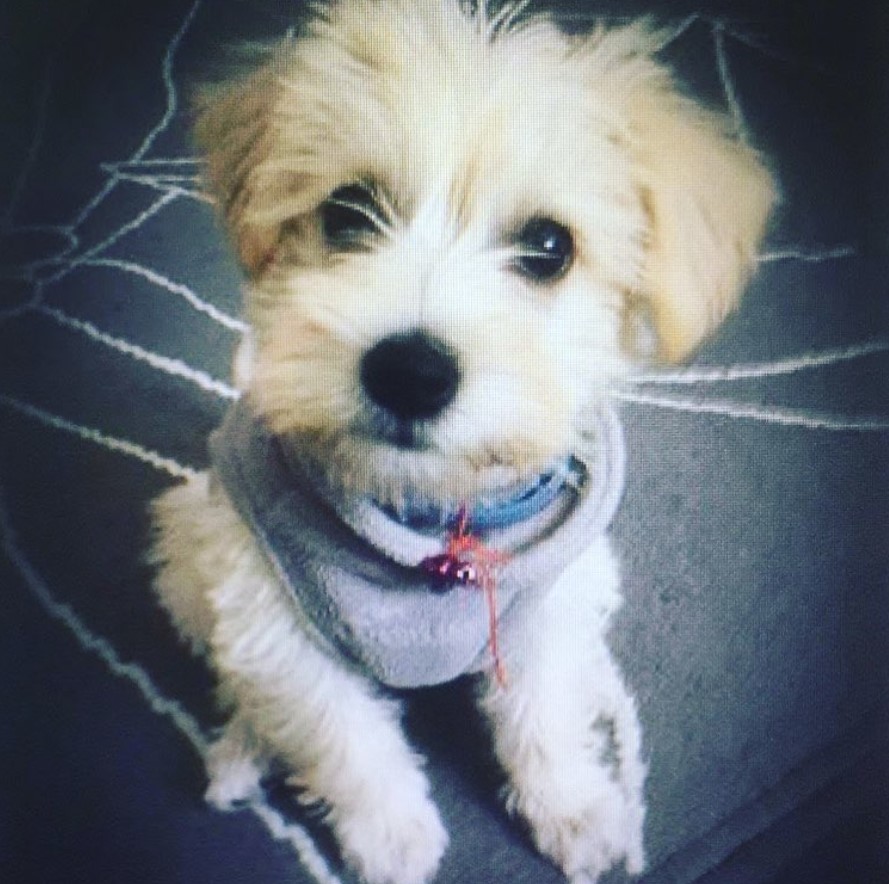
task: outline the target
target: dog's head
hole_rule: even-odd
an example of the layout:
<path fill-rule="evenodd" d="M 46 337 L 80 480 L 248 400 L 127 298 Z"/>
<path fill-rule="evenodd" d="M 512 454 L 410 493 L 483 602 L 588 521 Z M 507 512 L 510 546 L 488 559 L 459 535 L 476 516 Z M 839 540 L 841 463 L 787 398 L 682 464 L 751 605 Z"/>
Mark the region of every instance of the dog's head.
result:
<path fill-rule="evenodd" d="M 664 36 L 643 24 L 569 37 L 550 23 L 509 9 L 465 11 L 456 0 L 342 0 L 324 9 L 299 37 L 286 39 L 256 72 L 205 97 L 196 134 L 207 158 L 207 175 L 247 276 L 251 343 L 242 360 L 242 381 L 273 430 L 310 442 L 342 482 L 386 499 L 410 489 L 429 496 L 458 497 L 527 477 L 572 449 L 585 407 L 644 357 L 681 360 L 734 306 L 750 269 L 774 195 L 771 181 L 756 153 L 730 137 L 725 121 L 684 97 L 655 55 Z"/>

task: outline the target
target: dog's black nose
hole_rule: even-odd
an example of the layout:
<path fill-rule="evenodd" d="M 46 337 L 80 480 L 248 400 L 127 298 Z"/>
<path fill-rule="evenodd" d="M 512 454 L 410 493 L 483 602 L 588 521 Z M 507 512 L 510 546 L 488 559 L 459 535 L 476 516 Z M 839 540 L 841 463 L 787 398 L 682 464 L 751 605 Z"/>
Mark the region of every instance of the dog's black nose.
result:
<path fill-rule="evenodd" d="M 395 334 L 382 339 L 363 355 L 360 366 L 360 381 L 365 391 L 373 402 L 400 420 L 412 420 L 429 419 L 441 413 L 455 398 L 460 378 L 460 370 L 455 354 L 442 340 L 420 330 Z"/>

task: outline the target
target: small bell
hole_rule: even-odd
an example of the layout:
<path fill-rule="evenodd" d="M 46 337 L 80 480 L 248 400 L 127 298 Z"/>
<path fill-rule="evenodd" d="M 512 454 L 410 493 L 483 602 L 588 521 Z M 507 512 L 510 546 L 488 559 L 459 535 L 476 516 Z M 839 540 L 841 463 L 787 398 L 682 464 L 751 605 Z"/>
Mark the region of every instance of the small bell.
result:
<path fill-rule="evenodd" d="M 479 579 L 478 571 L 473 563 L 460 558 L 449 552 L 429 557 L 422 561 L 421 566 L 424 571 L 432 580 L 432 588 L 438 592 L 445 592 L 457 584 L 464 585 L 478 585 Z"/>
<path fill-rule="evenodd" d="M 496 577 L 498 568 L 508 560 L 508 556 L 485 546 L 479 538 L 472 535 L 468 529 L 468 514 L 461 506 L 456 526 L 448 538 L 446 551 L 423 559 L 419 566 L 430 579 L 432 590 L 437 593 L 447 592 L 457 585 L 472 586 L 483 589 L 487 601 L 489 620 L 489 642 L 497 682 L 502 686 L 506 686 L 506 673 L 500 658 L 497 631 Z"/>

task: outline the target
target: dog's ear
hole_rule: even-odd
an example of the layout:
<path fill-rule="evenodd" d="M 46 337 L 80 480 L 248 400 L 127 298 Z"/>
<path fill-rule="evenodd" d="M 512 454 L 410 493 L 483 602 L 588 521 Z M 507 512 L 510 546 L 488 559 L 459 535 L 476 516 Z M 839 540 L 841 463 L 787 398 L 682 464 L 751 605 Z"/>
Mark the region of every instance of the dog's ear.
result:
<path fill-rule="evenodd" d="M 195 105 L 194 139 L 205 160 L 205 178 L 234 244 L 243 267 L 249 275 L 256 275 L 266 263 L 277 241 L 279 224 L 263 220 L 261 208 L 268 197 L 266 191 L 275 184 L 263 172 L 263 161 L 270 153 L 270 126 L 279 89 L 274 63 L 268 62 L 250 75 L 223 86 L 208 86 L 197 95 Z"/>
<path fill-rule="evenodd" d="M 647 75 L 638 76 L 629 97 L 629 129 L 638 185 L 649 223 L 641 295 L 653 322 L 662 359 L 679 361 L 724 319 L 735 305 L 756 261 L 757 252 L 776 193 L 772 179 L 758 154 L 732 134 L 728 121 L 718 114 L 705 110 L 679 92 L 667 72 L 652 60 Z"/>

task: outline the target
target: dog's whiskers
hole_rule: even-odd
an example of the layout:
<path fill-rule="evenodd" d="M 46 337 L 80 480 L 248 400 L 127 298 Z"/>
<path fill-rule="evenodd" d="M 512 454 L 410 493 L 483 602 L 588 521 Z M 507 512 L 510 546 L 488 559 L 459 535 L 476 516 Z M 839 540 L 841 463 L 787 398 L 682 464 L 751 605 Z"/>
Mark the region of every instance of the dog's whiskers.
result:
<path fill-rule="evenodd" d="M 502 4 L 490 18 L 488 4 L 483 0 L 478 3 L 478 18 L 481 29 L 487 38 L 491 40 L 504 33 L 515 29 L 530 5 L 531 0 L 519 0 L 513 3 L 509 2 Z"/>

